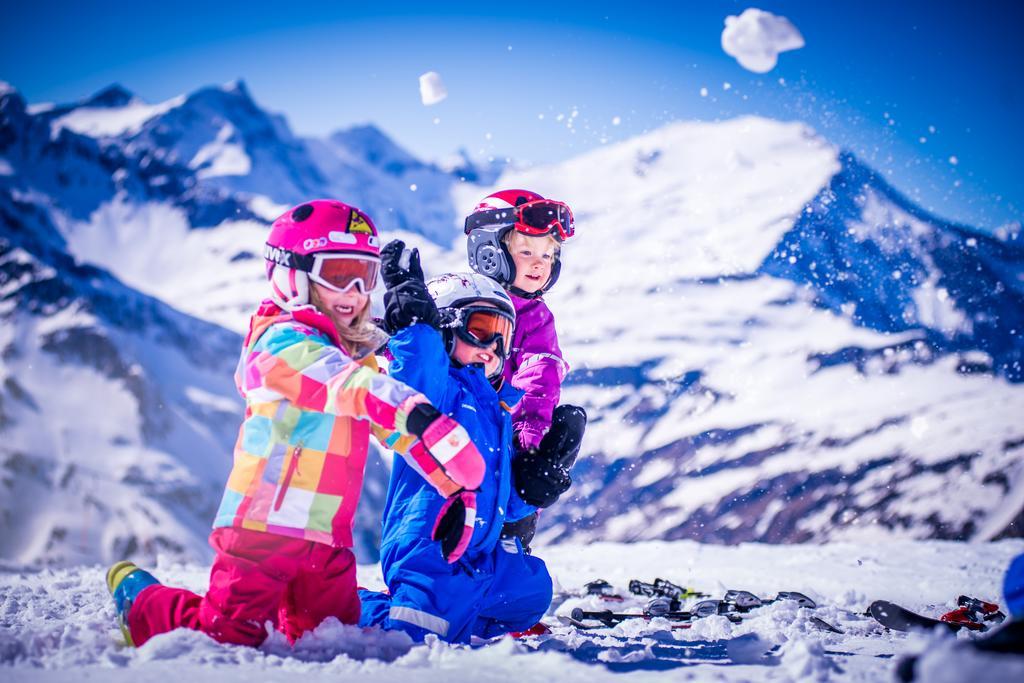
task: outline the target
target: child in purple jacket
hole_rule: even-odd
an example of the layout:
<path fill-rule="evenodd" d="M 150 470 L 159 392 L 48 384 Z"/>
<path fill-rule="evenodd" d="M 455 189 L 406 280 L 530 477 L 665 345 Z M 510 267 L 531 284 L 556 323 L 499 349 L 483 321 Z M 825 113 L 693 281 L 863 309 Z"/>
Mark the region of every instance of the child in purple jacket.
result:
<path fill-rule="evenodd" d="M 565 203 L 546 199 L 531 191 L 511 189 L 497 192 L 484 198 L 466 219 L 465 230 L 468 237 L 469 264 L 473 270 L 498 281 L 510 294 L 516 310 L 516 322 L 509 357 L 504 365 L 503 378 L 525 393 L 512 418 L 520 453 L 513 463 L 517 491 L 526 502 L 541 508 L 551 505 L 572 483 L 568 472 L 578 453 L 587 416 L 581 407 L 559 404 L 561 384 L 569 370 L 558 344 L 553 315 L 541 296 L 559 279 L 561 244 L 574 233 L 572 212 Z M 535 515 L 505 525 L 507 535 L 519 537 L 525 549 L 532 538 L 536 523 Z M 565 454 L 557 461 L 549 462 L 540 452 Z M 542 439 L 546 439 L 545 448 L 540 448 Z"/>

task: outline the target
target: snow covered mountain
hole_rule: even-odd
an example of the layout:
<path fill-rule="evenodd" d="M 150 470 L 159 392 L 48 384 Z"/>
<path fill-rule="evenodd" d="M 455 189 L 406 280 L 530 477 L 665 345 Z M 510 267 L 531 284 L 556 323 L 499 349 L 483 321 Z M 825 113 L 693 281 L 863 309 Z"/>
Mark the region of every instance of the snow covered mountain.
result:
<path fill-rule="evenodd" d="M 320 140 L 297 138 L 282 117 L 264 113 L 241 82 L 151 105 L 116 85 L 76 105 L 29 107 L 13 88 L 0 88 L 0 294 L 4 331 L 2 363 L 1 447 L 8 495 L 1 556 L 11 563 L 100 561 L 126 552 L 201 557 L 210 511 L 216 505 L 237 427 L 238 402 L 230 378 L 249 310 L 264 288 L 260 251 L 268 220 L 287 205 L 314 196 L 337 196 L 367 209 L 385 232 L 421 246 L 429 272 L 466 268 L 458 219 L 494 186 L 526 186 L 571 202 L 579 232 L 566 247 L 562 279 L 549 297 L 572 370 L 563 398 L 587 406 L 592 421 L 571 495 L 544 514 L 540 540 L 690 538 L 713 542 L 994 536 L 1019 527 L 1024 500 L 1024 388 L 1020 364 L 1024 254 L 1018 229 L 991 236 L 927 216 L 858 162 L 801 124 L 746 118 L 715 124 L 681 123 L 553 166 L 520 171 L 461 160 L 447 169 L 418 160 L 373 126 L 360 126 Z M 373 458 L 359 519 L 362 555 L 370 559 L 387 470 Z M 46 494 L 46 505 L 27 505 L 28 498 Z"/>
<path fill-rule="evenodd" d="M 592 420 L 572 499 L 544 514 L 542 538 L 615 539 L 695 538 L 723 542 L 883 538 L 889 536 L 968 538 L 1020 531 L 1024 469 L 1024 388 L 1020 384 L 1021 284 L 1024 279 L 1024 244 L 1018 230 L 990 236 L 937 220 L 910 205 L 849 154 L 840 154 L 803 125 L 746 118 L 717 124 L 678 124 L 560 165 L 502 179 L 502 184 L 541 188 L 578 208 L 578 236 L 566 246 L 562 280 L 549 297 L 569 359 L 576 365 L 564 398 L 587 405 Z"/>

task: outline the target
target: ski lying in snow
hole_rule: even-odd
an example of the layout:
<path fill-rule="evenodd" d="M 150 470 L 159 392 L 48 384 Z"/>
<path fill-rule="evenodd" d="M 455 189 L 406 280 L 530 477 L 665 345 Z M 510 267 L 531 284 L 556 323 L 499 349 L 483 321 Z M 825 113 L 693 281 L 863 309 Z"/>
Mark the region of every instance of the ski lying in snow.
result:
<path fill-rule="evenodd" d="M 953 631 L 958 631 L 960 627 L 929 617 L 911 611 L 893 603 L 882 600 L 877 600 L 868 607 L 868 614 L 884 627 L 894 630 L 903 631 L 909 631 L 915 629 L 925 629 L 930 630 L 938 626 L 946 627 Z"/>
<path fill-rule="evenodd" d="M 578 607 L 573 609 L 568 617 L 561 617 L 563 622 L 579 628 L 609 628 L 630 619 L 647 619 L 662 618 L 668 620 L 673 628 L 689 628 L 693 620 L 714 615 L 724 616 L 735 624 L 742 620 L 742 615 L 756 608 L 782 600 L 794 600 L 801 607 L 816 609 L 816 603 L 804 594 L 790 591 L 780 592 L 776 598 L 764 600 L 747 591 L 729 590 L 723 600 L 704 600 L 695 604 L 691 610 L 684 611 L 677 609 L 678 601 L 662 596 L 652 598 L 641 613 L 616 613 L 610 610 L 588 611 Z M 810 621 L 819 629 L 836 633 L 843 632 L 815 615 Z"/>
<path fill-rule="evenodd" d="M 919 614 L 894 603 L 882 600 L 875 601 L 868 607 L 868 614 L 885 627 L 893 630 L 906 631 L 917 629 L 931 630 L 938 626 L 942 626 L 954 632 L 964 629 L 976 631 L 986 631 L 990 625 L 1001 623 L 1005 618 L 1005 614 L 999 610 L 998 605 L 966 596 L 959 596 L 957 608 L 943 615 L 938 619 Z"/>
<path fill-rule="evenodd" d="M 662 598 L 650 601 L 642 613 L 616 613 L 610 610 L 589 611 L 578 607 L 572 610 L 569 617 L 570 622 L 579 627 L 610 627 L 630 619 L 644 619 L 663 618 L 674 623 L 672 627 L 686 628 L 692 620 L 716 614 L 720 614 L 735 622 L 739 622 L 741 618 L 739 614 L 731 613 L 722 601 L 705 601 L 698 603 L 692 611 L 678 611 L 667 609 L 668 601 Z M 587 625 L 587 622 L 598 622 L 599 626 Z"/>

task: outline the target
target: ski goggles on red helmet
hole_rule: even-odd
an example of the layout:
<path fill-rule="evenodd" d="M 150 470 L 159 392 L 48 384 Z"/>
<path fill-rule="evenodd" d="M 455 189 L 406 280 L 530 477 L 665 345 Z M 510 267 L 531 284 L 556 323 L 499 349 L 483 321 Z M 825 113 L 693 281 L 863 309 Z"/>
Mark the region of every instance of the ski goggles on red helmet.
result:
<path fill-rule="evenodd" d="M 486 348 L 497 341 L 496 353 L 503 358 L 507 357 L 510 350 L 514 320 L 508 312 L 488 306 L 470 306 L 459 307 L 459 323 L 455 328 L 455 332 L 459 338 L 473 346 L 480 348 Z"/>
<path fill-rule="evenodd" d="M 511 223 L 518 232 L 532 236 L 551 234 L 560 242 L 574 235 L 574 219 L 571 209 L 563 202 L 543 199 L 529 202 L 507 209 L 495 209 L 476 212 L 466 218 L 464 232 L 468 235 L 473 229 Z"/>

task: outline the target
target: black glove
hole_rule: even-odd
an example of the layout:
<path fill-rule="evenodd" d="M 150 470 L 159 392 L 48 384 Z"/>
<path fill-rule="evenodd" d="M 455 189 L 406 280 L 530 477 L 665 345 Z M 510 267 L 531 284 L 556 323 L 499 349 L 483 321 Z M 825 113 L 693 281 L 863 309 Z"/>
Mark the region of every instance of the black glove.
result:
<path fill-rule="evenodd" d="M 513 481 L 519 495 L 526 503 L 541 508 L 549 507 L 571 486 L 572 480 L 566 468 L 549 462 L 540 456 L 537 449 L 519 453 L 513 460 Z"/>
<path fill-rule="evenodd" d="M 417 322 L 424 322 L 436 328 L 440 327 L 440 318 L 437 308 L 426 287 L 417 248 L 406 252 L 404 243 L 399 240 L 392 240 L 381 251 L 381 272 L 384 283 L 387 288 L 384 299 L 385 305 L 384 327 L 392 334 Z"/>
<path fill-rule="evenodd" d="M 503 525 L 501 533 L 501 538 L 518 538 L 525 553 L 529 555 L 531 551 L 530 544 L 535 535 L 538 519 L 538 513 L 534 512 L 529 515 L 519 520 L 512 522 L 507 522 Z"/>
<path fill-rule="evenodd" d="M 386 288 L 390 289 L 410 280 L 417 280 L 424 283 L 425 279 L 420 263 L 418 249 L 406 250 L 404 242 L 400 240 L 392 240 L 381 249 L 381 275 Z"/>
<path fill-rule="evenodd" d="M 554 408 L 551 428 L 542 439 L 537 450 L 547 457 L 549 461 L 556 463 L 567 469 L 572 467 L 578 456 L 587 422 L 587 413 L 582 407 L 564 404 Z"/>
<path fill-rule="evenodd" d="M 579 452 L 587 418 L 583 408 L 566 404 L 555 408 L 553 415 L 552 425 L 536 449 L 519 453 L 513 461 L 513 474 L 516 490 L 525 502 L 540 508 L 551 506 L 571 485 L 572 480 L 568 470 L 574 464 Z"/>

